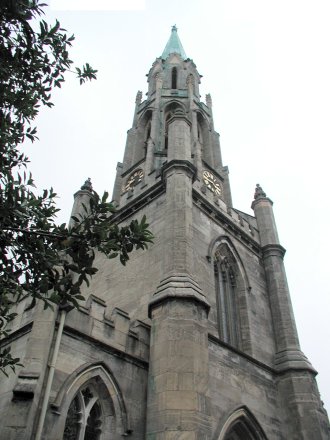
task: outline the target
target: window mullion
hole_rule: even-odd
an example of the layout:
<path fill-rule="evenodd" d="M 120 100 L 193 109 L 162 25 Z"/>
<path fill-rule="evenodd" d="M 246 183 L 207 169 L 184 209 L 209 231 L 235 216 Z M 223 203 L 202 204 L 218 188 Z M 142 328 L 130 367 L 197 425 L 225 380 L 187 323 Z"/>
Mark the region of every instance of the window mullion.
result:
<path fill-rule="evenodd" d="M 230 338 L 232 345 L 237 346 L 237 316 L 235 302 L 236 301 L 235 296 L 235 289 L 232 278 L 231 279 L 232 274 L 228 272 L 229 280 L 228 285 L 229 295 L 228 295 L 230 311 Z"/>
<path fill-rule="evenodd" d="M 221 323 L 222 335 L 223 339 L 225 342 L 229 342 L 228 327 L 228 318 L 227 314 L 228 312 L 227 308 L 226 293 L 226 286 L 227 282 L 226 277 L 226 271 L 221 270 L 221 266 L 220 269 L 220 275 L 219 277 L 220 287 L 219 291 L 220 295 L 220 301 L 221 319 Z"/>
<path fill-rule="evenodd" d="M 88 417 L 86 413 L 86 409 L 84 399 L 82 394 L 81 391 L 78 394 L 79 399 L 80 403 L 81 412 L 80 425 L 78 440 L 84 440 L 86 426 Z"/>

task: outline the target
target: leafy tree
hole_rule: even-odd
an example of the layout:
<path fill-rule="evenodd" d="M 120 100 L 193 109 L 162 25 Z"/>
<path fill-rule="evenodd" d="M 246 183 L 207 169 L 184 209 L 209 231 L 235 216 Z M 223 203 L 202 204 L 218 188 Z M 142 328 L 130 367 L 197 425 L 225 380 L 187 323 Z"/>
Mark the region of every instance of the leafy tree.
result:
<path fill-rule="evenodd" d="M 152 239 L 145 217 L 139 222 L 135 220 L 121 228 L 114 221 L 114 206 L 107 201 L 107 192 L 101 198 L 93 191 L 89 180 L 82 188 L 90 192 L 90 202 L 78 216 L 73 218 L 71 228 L 56 224 L 55 192 L 51 189 L 38 195 L 31 175 L 28 171 L 28 158 L 20 149 L 21 143 L 27 138 L 34 142 L 37 137 L 36 128 L 31 125 L 37 115 L 41 105 L 51 107 L 51 92 L 54 87 L 60 87 L 64 80 L 64 74 L 71 69 L 72 64 L 68 52 L 75 36 L 68 36 L 57 20 L 54 26 L 50 26 L 41 18 L 45 5 L 36 0 L 1 0 L 0 8 L 0 218 L 0 339 L 9 336 L 8 324 L 16 317 L 11 308 L 14 303 L 30 297 L 32 308 L 38 300 L 42 300 L 46 307 L 56 304 L 79 307 L 79 301 L 83 299 L 80 288 L 98 271 L 94 265 L 95 249 L 110 258 L 119 257 L 122 264 L 126 263 L 133 249 L 145 248 Z M 0 352 L 0 369 L 5 373 L 9 366 L 14 370 L 20 359 L 11 357 L 10 349 L 6 348 Z M 96 77 L 96 71 L 87 63 L 82 69 L 76 68 L 76 73 L 81 84 Z"/>

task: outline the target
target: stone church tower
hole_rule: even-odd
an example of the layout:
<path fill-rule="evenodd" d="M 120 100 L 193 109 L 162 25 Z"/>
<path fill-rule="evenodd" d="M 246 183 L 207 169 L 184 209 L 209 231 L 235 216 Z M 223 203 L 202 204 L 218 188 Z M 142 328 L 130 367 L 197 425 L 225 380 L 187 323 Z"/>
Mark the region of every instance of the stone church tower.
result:
<path fill-rule="evenodd" d="M 211 97 L 207 94 L 205 103 L 200 101 L 199 88 L 200 76 L 193 61 L 185 55 L 175 25 L 161 58 L 157 58 L 149 71 L 147 100 L 142 101 L 142 92 L 137 94 L 132 128 L 128 132 L 123 163 L 118 163 L 113 198 L 118 208 L 117 220 L 121 225 L 146 215 L 155 239 L 149 250 L 134 252 L 126 268 L 116 261 L 97 256 L 96 266 L 99 270 L 86 293 L 87 300 L 80 310 L 43 311 L 42 307 L 27 311 L 22 303 L 9 342 L 22 359 L 24 366 L 17 375 L 1 381 L 0 440 L 96 440 L 118 440 L 124 437 L 141 440 L 330 440 L 329 423 L 319 395 L 315 379 L 316 372 L 300 349 L 283 262 L 285 250 L 279 242 L 271 201 L 258 184 L 252 205 L 254 216 L 233 208 L 227 167 L 222 162 L 218 133 L 214 130 Z M 75 194 L 74 213 L 91 194 L 87 183 Z"/>

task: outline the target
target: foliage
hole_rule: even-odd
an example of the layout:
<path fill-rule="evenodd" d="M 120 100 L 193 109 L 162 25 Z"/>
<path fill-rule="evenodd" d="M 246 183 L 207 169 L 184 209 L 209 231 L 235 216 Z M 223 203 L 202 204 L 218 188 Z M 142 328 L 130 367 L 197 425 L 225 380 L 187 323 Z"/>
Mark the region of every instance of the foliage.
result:
<path fill-rule="evenodd" d="M 68 36 L 57 21 L 54 26 L 49 26 L 41 17 L 45 5 L 36 0 L 1 0 L 0 8 L 0 218 L 0 339 L 9 335 L 8 324 L 16 317 L 12 310 L 12 304 L 27 298 L 31 299 L 30 307 L 34 306 L 37 300 L 43 300 L 46 307 L 56 304 L 79 307 L 79 301 L 83 299 L 81 288 L 97 270 L 94 265 L 95 249 L 101 252 L 109 258 L 119 257 L 122 264 L 126 263 L 132 250 L 147 247 L 147 243 L 153 240 L 144 217 L 140 222 L 133 220 L 128 226 L 120 227 L 113 221 L 114 207 L 107 201 L 108 193 L 101 198 L 92 189 L 90 184 L 82 188 L 88 193 L 90 202 L 77 217 L 73 218 L 71 228 L 56 224 L 55 192 L 51 189 L 38 195 L 31 175 L 28 171 L 28 157 L 20 150 L 20 144 L 27 138 L 34 142 L 37 137 L 36 128 L 31 126 L 42 104 L 51 108 L 51 92 L 54 87 L 61 87 L 66 72 L 70 70 L 72 62 L 69 58 L 68 50 L 75 36 Z M 6 373 L 6 366 L 14 369 L 20 359 L 12 357 L 7 347 L 0 352 L 0 370 Z M 95 77 L 96 71 L 87 64 L 81 69 L 75 68 L 80 84 Z"/>

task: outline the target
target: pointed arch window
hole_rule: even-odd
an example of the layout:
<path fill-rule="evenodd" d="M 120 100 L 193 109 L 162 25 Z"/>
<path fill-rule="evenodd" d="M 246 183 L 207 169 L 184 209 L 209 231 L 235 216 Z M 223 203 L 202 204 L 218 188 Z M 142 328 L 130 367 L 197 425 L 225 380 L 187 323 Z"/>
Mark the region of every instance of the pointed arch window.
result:
<path fill-rule="evenodd" d="M 218 319 L 219 337 L 225 342 L 233 346 L 238 348 L 240 344 L 240 328 L 238 308 L 238 279 L 240 275 L 236 262 L 227 245 L 223 242 L 219 247 L 215 255 L 215 259 L 214 270 L 217 302 L 218 314 Z"/>
<path fill-rule="evenodd" d="M 224 425 L 217 440 L 267 440 L 265 433 L 262 428 L 258 422 L 252 414 L 247 408 L 242 407 L 236 410 L 228 419 Z"/>
<path fill-rule="evenodd" d="M 103 362 L 87 363 L 78 368 L 69 375 L 62 384 L 51 406 L 52 410 L 58 415 L 49 426 L 49 437 L 64 440 L 109 440 L 115 438 L 121 438 L 127 436 L 130 430 L 126 406 L 121 390 L 111 370 Z"/>
<path fill-rule="evenodd" d="M 133 149 L 133 157 L 130 163 L 132 167 L 134 165 L 138 162 L 142 160 L 146 157 L 147 149 L 147 142 L 149 139 L 151 134 L 152 118 L 152 109 L 147 109 L 145 113 L 140 117 L 135 128 L 136 132 L 136 143 Z"/>
<path fill-rule="evenodd" d="M 178 68 L 174 67 L 172 69 L 171 87 L 173 89 L 177 89 L 177 69 Z"/>
<path fill-rule="evenodd" d="M 73 399 L 69 408 L 65 425 L 63 440 L 99 440 L 102 430 L 102 413 L 101 406 L 98 395 L 91 386 L 87 386 L 79 391 Z"/>
<path fill-rule="evenodd" d="M 259 436 L 257 437 L 254 433 L 249 427 L 249 426 L 244 423 L 244 421 L 238 421 L 230 430 L 227 434 L 225 438 L 225 440 L 259 440 Z"/>

